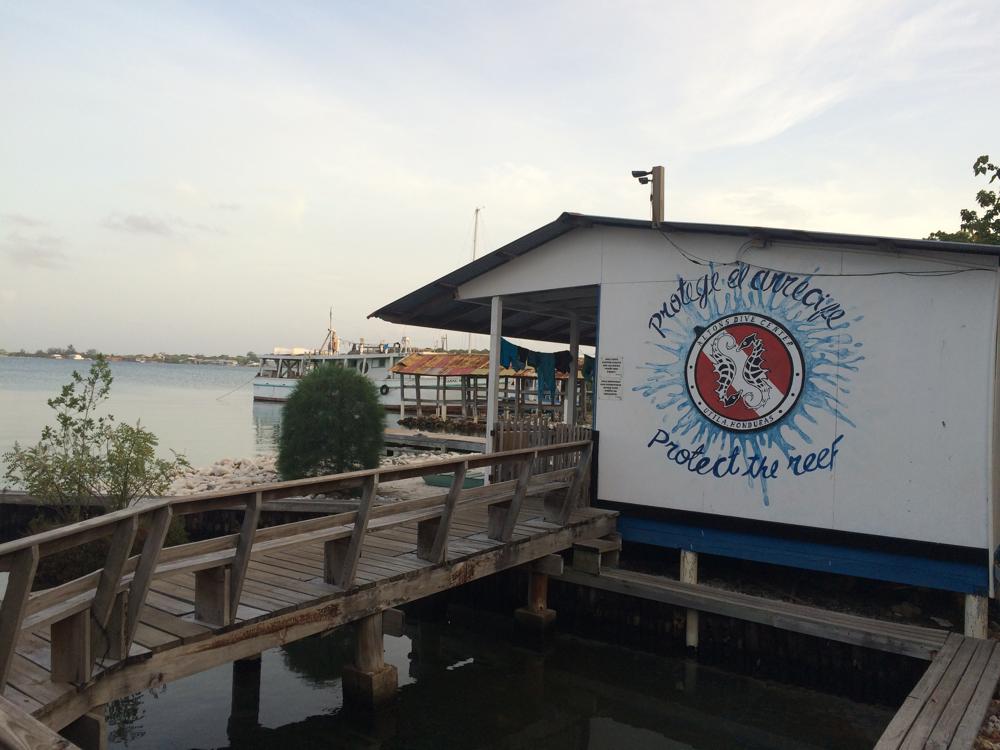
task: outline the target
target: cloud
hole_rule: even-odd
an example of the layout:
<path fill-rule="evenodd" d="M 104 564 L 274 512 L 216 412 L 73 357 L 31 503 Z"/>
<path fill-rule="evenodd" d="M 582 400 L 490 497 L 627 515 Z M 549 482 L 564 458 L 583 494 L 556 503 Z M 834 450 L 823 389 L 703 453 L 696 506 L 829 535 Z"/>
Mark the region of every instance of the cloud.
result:
<path fill-rule="evenodd" d="M 142 214 L 112 214 L 102 223 L 105 228 L 137 235 L 158 237 L 166 239 L 175 239 L 180 238 L 190 231 L 203 233 L 224 234 L 224 230 L 218 227 L 199 222 L 192 222 L 178 218 L 163 218 Z"/>
<path fill-rule="evenodd" d="M 0 216 L 7 222 L 16 226 L 28 228 L 33 228 L 45 226 L 46 222 L 22 214 L 14 213 L 7 213 Z"/>
<path fill-rule="evenodd" d="M 135 234 L 157 236 L 165 238 L 173 238 L 177 234 L 173 226 L 168 222 L 158 218 L 140 214 L 115 214 L 108 217 L 103 224 L 104 228 Z"/>
<path fill-rule="evenodd" d="M 215 210 L 230 212 L 234 212 L 242 210 L 242 206 L 238 203 L 228 202 L 220 202 L 216 203 L 212 206 Z"/>
<path fill-rule="evenodd" d="M 28 235 L 16 230 L 8 233 L 5 240 L 0 243 L 0 250 L 17 265 L 46 269 L 53 269 L 65 266 L 69 259 L 61 249 L 65 241 L 59 237 L 48 235 Z"/>

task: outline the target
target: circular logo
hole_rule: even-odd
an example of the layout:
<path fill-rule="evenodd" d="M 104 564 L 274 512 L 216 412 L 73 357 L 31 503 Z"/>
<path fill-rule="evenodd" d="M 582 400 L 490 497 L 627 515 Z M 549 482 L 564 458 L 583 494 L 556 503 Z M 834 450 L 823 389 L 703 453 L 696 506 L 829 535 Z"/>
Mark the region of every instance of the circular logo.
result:
<path fill-rule="evenodd" d="M 791 411 L 801 394 L 805 375 L 802 353 L 796 341 L 785 327 L 769 317 L 750 313 L 737 313 L 720 318 L 703 329 L 696 329 L 697 337 L 689 352 L 685 366 L 686 382 L 690 397 L 701 414 L 720 427 L 729 431 L 746 432 L 764 429 L 777 423 Z"/>

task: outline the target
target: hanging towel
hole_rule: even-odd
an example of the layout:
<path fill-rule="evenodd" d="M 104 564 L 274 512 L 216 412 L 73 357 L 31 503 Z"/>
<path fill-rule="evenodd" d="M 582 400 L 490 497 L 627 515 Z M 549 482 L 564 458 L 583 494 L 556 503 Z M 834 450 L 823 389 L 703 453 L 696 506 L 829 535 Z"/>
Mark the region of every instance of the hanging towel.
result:
<path fill-rule="evenodd" d="M 501 367 L 508 368 L 512 368 L 516 371 L 521 371 L 524 367 L 524 359 L 521 355 L 521 348 L 501 337 L 500 346 L 500 357 L 499 362 Z"/>
<path fill-rule="evenodd" d="M 571 354 L 569 350 L 555 352 L 555 368 L 558 372 L 566 374 L 570 373 L 570 368 L 572 360 Z"/>
<path fill-rule="evenodd" d="M 540 403 L 547 397 L 551 403 L 554 403 L 555 397 L 555 355 L 551 353 L 546 353 L 532 352 L 538 385 L 539 392 L 538 397 Z"/>

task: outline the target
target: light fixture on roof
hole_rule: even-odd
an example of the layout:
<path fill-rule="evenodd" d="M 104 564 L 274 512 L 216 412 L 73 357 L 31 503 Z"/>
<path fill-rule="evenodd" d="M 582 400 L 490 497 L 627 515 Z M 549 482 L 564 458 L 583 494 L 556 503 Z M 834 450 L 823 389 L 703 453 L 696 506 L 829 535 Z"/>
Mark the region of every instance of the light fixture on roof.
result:
<path fill-rule="evenodd" d="M 644 185 L 652 183 L 650 199 L 651 203 L 653 227 L 657 226 L 664 221 L 665 171 L 664 166 L 655 166 L 650 170 L 631 170 L 631 176 L 637 179 L 640 184 Z"/>

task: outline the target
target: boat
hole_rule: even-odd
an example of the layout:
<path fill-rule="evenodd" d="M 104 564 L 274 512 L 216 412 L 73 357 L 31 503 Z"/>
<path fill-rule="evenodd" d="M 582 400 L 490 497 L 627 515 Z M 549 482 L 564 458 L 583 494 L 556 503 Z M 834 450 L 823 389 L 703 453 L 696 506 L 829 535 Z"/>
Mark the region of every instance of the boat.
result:
<path fill-rule="evenodd" d="M 293 349 L 289 350 L 276 348 L 272 354 L 261 356 L 258 370 L 253 382 L 253 400 L 259 402 L 286 402 L 301 378 L 316 368 L 322 366 L 339 366 L 355 370 L 370 379 L 378 389 L 380 400 L 386 409 L 398 410 L 400 402 L 400 379 L 390 369 L 406 356 L 414 351 L 407 337 L 403 337 L 402 341 L 393 343 L 366 344 L 363 339 L 342 351 L 342 343 L 332 326 L 332 321 L 322 346 L 316 350 Z"/>

